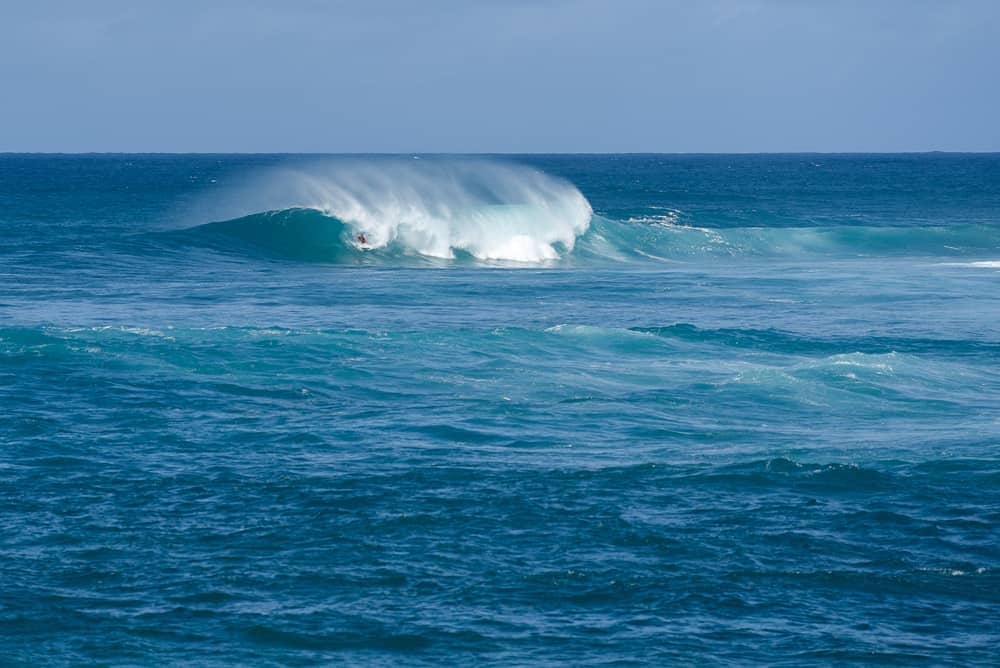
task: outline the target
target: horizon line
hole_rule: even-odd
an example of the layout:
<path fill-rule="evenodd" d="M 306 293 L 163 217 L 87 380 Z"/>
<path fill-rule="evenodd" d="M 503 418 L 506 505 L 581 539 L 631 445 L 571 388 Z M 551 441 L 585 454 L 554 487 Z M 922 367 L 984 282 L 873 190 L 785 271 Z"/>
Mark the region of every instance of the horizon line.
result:
<path fill-rule="evenodd" d="M 888 151 L 676 151 L 623 151 L 619 152 L 599 151 L 568 151 L 564 152 L 530 151 L 525 152 L 503 151 L 464 152 L 458 151 L 404 151 L 398 152 L 376 151 L 371 152 L 359 151 L 336 152 L 332 151 L 8 151 L 0 150 L 0 156 L 25 155 L 74 156 L 147 155 L 228 155 L 233 156 L 288 155 L 315 156 L 524 156 L 718 156 L 761 155 L 928 155 L 932 154 L 955 155 L 987 155 L 1000 154 L 1000 150 L 932 150 Z"/>

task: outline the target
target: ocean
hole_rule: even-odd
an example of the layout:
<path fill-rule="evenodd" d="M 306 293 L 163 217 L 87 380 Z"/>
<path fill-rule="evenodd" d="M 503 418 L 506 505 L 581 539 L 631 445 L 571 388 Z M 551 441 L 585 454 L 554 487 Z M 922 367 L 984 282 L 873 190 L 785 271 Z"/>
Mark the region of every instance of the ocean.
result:
<path fill-rule="evenodd" d="M 1000 154 L 365 156 L 273 155 L 5 155 L 0 158 L 0 658 L 5 665 L 317 665 L 998 665 L 1000 654 Z"/>

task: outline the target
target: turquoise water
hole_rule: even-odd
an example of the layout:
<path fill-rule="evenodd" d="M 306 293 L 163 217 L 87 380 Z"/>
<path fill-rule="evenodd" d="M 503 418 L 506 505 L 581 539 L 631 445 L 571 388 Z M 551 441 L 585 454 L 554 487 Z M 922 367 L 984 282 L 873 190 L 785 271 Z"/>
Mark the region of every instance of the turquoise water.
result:
<path fill-rule="evenodd" d="M 4 664 L 542 664 L 997 664 L 1000 621 L 1000 155 L 926 155 L 371 157 L 176 155 L 0 156 L 0 659 Z"/>

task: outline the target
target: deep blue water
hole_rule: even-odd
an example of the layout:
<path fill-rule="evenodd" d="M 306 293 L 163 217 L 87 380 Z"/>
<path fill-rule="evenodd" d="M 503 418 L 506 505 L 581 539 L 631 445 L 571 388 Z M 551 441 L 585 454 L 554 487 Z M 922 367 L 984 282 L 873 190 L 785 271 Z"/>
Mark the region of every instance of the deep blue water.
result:
<path fill-rule="evenodd" d="M 0 664 L 501 664 L 505 665 L 770 664 L 998 665 L 1000 635 L 1000 155 L 893 155 L 365 157 L 182 155 L 0 156 Z"/>

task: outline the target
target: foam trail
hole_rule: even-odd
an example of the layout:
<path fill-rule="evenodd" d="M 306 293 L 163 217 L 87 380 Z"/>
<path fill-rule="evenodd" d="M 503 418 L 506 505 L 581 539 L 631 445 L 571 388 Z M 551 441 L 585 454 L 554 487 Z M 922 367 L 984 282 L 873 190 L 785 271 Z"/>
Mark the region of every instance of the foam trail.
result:
<path fill-rule="evenodd" d="M 592 215 L 591 205 L 573 184 L 529 167 L 477 160 L 376 158 L 320 161 L 305 168 L 278 170 L 265 174 L 250 188 L 240 193 L 236 211 L 229 210 L 227 217 L 298 208 L 314 209 L 345 224 L 343 243 L 356 248 L 381 249 L 390 247 L 408 254 L 450 259 L 460 252 L 481 260 L 540 262 L 560 259 L 560 253 L 571 253 L 578 237 L 586 232 Z M 366 243 L 357 241 L 362 234 Z"/>

